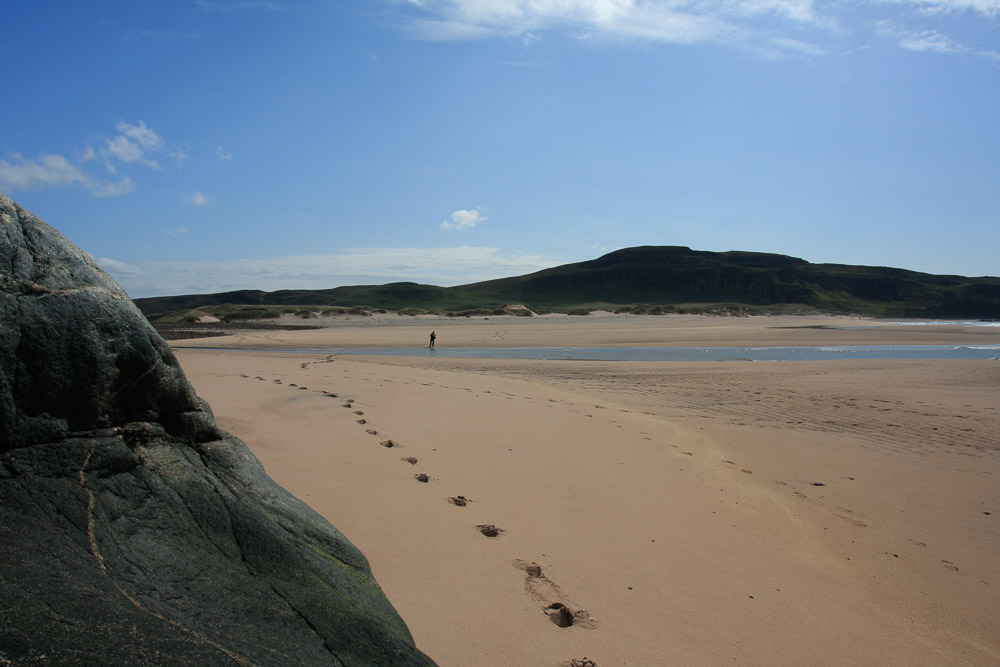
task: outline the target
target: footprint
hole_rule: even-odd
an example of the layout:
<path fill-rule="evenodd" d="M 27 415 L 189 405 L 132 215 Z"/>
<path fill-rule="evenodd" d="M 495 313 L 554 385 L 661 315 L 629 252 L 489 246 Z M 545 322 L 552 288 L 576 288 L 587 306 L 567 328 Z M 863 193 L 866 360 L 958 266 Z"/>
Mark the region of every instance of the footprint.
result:
<path fill-rule="evenodd" d="M 525 589 L 533 599 L 542 602 L 555 599 L 543 608 L 550 621 L 560 627 L 567 627 L 574 626 L 592 629 L 597 627 L 597 623 L 585 609 L 575 609 L 566 602 L 566 598 L 559 587 L 544 574 L 540 565 L 536 562 L 514 559 L 511 564 L 516 568 L 525 572 Z"/>
<path fill-rule="evenodd" d="M 941 562 L 944 564 L 947 569 L 954 571 L 959 571 L 959 568 L 951 562 L 950 561 L 942 560 Z"/>
<path fill-rule="evenodd" d="M 568 607 L 558 602 L 550 604 L 546 609 L 546 612 L 553 623 L 559 627 L 564 628 L 574 625 L 574 614 Z"/>
<path fill-rule="evenodd" d="M 415 457 L 401 457 L 400 461 L 401 460 L 404 461 L 412 465 L 415 465 L 418 461 L 419 460 Z"/>
<path fill-rule="evenodd" d="M 449 497 L 447 501 L 456 506 L 461 507 L 465 507 L 471 501 L 460 494 L 459 496 Z"/>
<path fill-rule="evenodd" d="M 380 445 L 387 448 L 399 447 L 402 445 L 390 439 L 381 442 Z M 410 462 L 415 464 L 418 461 L 414 457 Z M 403 460 L 408 460 L 407 458 Z"/>
<path fill-rule="evenodd" d="M 542 578 L 542 570 L 540 565 L 535 562 L 527 562 L 519 559 L 515 559 L 512 564 L 517 568 L 525 571 L 529 578 L 535 579 Z"/>
<path fill-rule="evenodd" d="M 428 483 L 430 479 L 428 475 L 424 473 L 419 473 L 413 476 L 419 482 Z"/>
<path fill-rule="evenodd" d="M 367 423 L 366 419 L 362 418 L 357 420 L 357 423 L 363 425 Z"/>
<path fill-rule="evenodd" d="M 596 627 L 596 623 L 591 619 L 588 612 L 582 609 L 574 610 L 560 602 L 553 602 L 546 607 L 545 611 L 551 622 L 561 628 L 565 628 L 573 626 L 592 628 Z"/>
<path fill-rule="evenodd" d="M 527 561 L 519 559 L 513 559 L 512 566 L 525 572 L 525 591 L 535 600 L 541 602 L 554 599 L 565 599 L 560 587 L 543 573 L 540 565 L 533 561 Z"/>
<path fill-rule="evenodd" d="M 493 524 L 478 524 L 476 527 L 482 535 L 492 538 L 497 537 L 503 533 L 503 529 L 498 527 Z"/>
<path fill-rule="evenodd" d="M 366 431 L 365 432 L 370 435 L 377 435 L 377 431 L 373 429 L 366 429 Z"/>

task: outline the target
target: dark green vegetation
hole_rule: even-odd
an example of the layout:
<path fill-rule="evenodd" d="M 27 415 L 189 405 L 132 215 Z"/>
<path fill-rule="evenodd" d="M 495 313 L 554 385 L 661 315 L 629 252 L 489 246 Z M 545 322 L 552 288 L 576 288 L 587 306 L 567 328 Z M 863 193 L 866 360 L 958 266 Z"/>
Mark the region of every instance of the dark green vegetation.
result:
<path fill-rule="evenodd" d="M 695 313 L 742 314 L 775 313 L 820 313 L 902 317 L 965 318 L 1000 318 L 1000 278 L 933 275 L 895 268 L 810 263 L 801 259 L 782 255 L 734 251 L 718 253 L 673 246 L 645 246 L 616 251 L 590 261 L 556 267 L 531 274 L 447 288 L 407 283 L 314 290 L 265 292 L 251 291 L 136 299 L 137 306 L 151 319 L 163 317 L 183 318 L 193 310 L 225 306 L 288 307 L 361 307 L 463 315 L 493 313 L 505 303 L 523 303 L 536 312 L 565 312 L 580 315 L 598 309 L 644 314 Z"/>
<path fill-rule="evenodd" d="M 459 288 L 448 288 L 412 283 L 392 283 L 377 286 L 349 286 L 320 290 L 282 290 L 271 292 L 256 290 L 243 290 L 213 294 L 158 297 L 135 299 L 136 303 L 147 317 L 158 320 L 166 316 L 166 321 L 196 320 L 199 314 L 209 314 L 225 321 L 258 317 L 277 317 L 283 313 L 301 313 L 307 317 L 314 315 L 351 314 L 363 315 L 374 310 L 402 311 L 414 307 L 413 315 L 429 311 L 452 312 L 486 307 L 495 302 L 465 293 Z M 254 311 L 248 310 L 247 306 L 259 307 Z M 244 315 L 256 312 L 260 315 Z"/>
<path fill-rule="evenodd" d="M 0 665 L 331 665 L 433 665 L 414 645 L 410 633 L 374 580 L 365 557 L 327 521 L 274 482 L 242 441 L 218 428 L 208 405 L 196 395 L 169 348 L 114 281 L 60 234 L 0 194 Z"/>

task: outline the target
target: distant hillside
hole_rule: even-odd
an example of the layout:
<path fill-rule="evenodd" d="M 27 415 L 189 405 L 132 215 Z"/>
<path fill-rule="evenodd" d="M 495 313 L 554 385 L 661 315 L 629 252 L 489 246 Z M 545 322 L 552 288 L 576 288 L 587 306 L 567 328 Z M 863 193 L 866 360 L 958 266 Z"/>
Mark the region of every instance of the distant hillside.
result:
<path fill-rule="evenodd" d="M 408 307 L 416 307 L 424 309 L 459 310 L 469 309 L 484 306 L 483 300 L 471 294 L 466 294 L 459 288 L 445 288 L 408 282 L 380 285 L 346 286 L 321 290 L 282 290 L 271 292 L 256 290 L 245 290 L 208 294 L 142 298 L 133 300 L 147 317 L 173 312 L 226 305 L 257 306 L 281 306 L 350 307 L 365 306 L 394 310 L 401 310 Z"/>
<path fill-rule="evenodd" d="M 804 260 L 782 255 L 734 251 L 717 253 L 672 246 L 645 246 L 615 251 L 594 260 L 552 268 L 524 276 L 483 282 L 456 288 L 487 299 L 512 300 L 540 307 L 561 305 L 630 304 L 688 305 L 729 303 L 756 306 L 799 304 L 834 313 L 852 312 L 890 316 L 1000 318 L 1000 277 L 971 278 L 925 274 L 901 269 L 833 264 L 812 264 Z"/>
<path fill-rule="evenodd" d="M 136 299 L 136 303 L 149 318 L 171 312 L 223 305 L 346 307 L 363 305 L 394 310 L 417 308 L 437 312 L 448 312 L 497 307 L 506 303 L 522 303 L 537 311 L 570 311 L 603 308 L 665 312 L 736 309 L 773 311 L 793 307 L 828 313 L 855 313 L 875 316 L 1000 319 L 1000 278 L 933 275 L 893 268 L 810 263 L 798 258 L 767 253 L 698 251 L 676 246 L 645 246 L 615 251 L 594 260 L 561 266 L 526 275 L 447 288 L 411 283 L 395 283 L 379 286 L 340 287 L 327 290 L 241 291 L 216 294 Z"/>

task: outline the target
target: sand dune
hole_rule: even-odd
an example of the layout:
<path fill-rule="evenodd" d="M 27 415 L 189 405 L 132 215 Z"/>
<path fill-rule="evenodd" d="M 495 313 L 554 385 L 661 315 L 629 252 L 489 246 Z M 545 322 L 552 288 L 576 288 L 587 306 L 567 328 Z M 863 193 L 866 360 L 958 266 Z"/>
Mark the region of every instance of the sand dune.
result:
<path fill-rule="evenodd" d="M 659 363 L 557 362 L 310 355 L 255 349 L 236 351 L 178 349 L 178 357 L 199 394 L 211 402 L 220 425 L 244 439 L 276 480 L 319 511 L 366 553 L 378 581 L 409 626 L 419 647 L 441 664 L 566 665 L 588 659 L 599 665 L 719 664 L 996 664 L 1000 659 L 1000 537 L 996 523 L 1000 509 L 1000 361 L 934 361 Z M 998 342 L 1000 331 L 929 327 L 842 330 L 843 319 L 614 318 L 529 320 L 499 318 L 477 322 L 434 322 L 439 344 L 486 345 L 672 344 L 709 339 L 716 344 L 812 344 L 872 342 Z M 232 341 L 250 347 L 278 346 L 406 345 L 429 334 L 429 327 L 387 324 L 341 326 L 315 331 L 245 335 Z"/>

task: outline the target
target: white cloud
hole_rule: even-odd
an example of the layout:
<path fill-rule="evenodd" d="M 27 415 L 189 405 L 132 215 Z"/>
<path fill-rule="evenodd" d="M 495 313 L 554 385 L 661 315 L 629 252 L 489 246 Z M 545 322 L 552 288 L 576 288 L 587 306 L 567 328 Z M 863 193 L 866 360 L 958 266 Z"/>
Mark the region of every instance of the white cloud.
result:
<path fill-rule="evenodd" d="M 179 227 L 172 229 L 165 230 L 165 234 L 169 236 L 180 236 L 188 233 L 188 230 L 184 226 L 179 226 Z"/>
<path fill-rule="evenodd" d="M 818 2 L 814 0 L 422 0 L 418 2 L 411 0 L 404 7 L 406 30 L 415 38 L 429 40 L 476 40 L 499 37 L 536 38 L 548 31 L 569 32 L 581 39 L 630 40 L 679 44 L 718 44 L 756 53 L 765 58 L 814 57 L 854 49 L 871 31 L 870 18 L 860 19 L 861 13 L 916 24 L 936 14 L 963 13 L 990 20 L 1000 15 L 1000 0 L 857 0 L 850 2 Z M 914 50 L 914 46 L 946 53 L 970 52 L 992 59 L 998 54 L 990 50 L 964 51 L 938 40 L 927 43 L 898 43 L 903 48 Z M 909 31 L 918 33 L 932 26 L 922 25 Z"/>
<path fill-rule="evenodd" d="M 903 48 L 916 51 L 931 51 L 939 53 L 958 53 L 964 50 L 961 46 L 949 38 L 934 30 L 926 30 L 918 33 L 898 34 L 899 45 Z"/>
<path fill-rule="evenodd" d="M 163 145 L 163 141 L 155 131 L 147 127 L 144 121 L 140 120 L 136 125 L 130 125 L 123 121 L 117 122 L 116 127 L 122 136 L 126 137 L 145 149 L 149 149 L 154 150 L 158 149 Z"/>
<path fill-rule="evenodd" d="M 876 30 L 880 36 L 896 43 L 899 47 L 910 51 L 929 52 L 941 54 L 960 54 L 977 56 L 1000 64 L 1000 52 L 975 48 L 961 43 L 936 30 L 929 30 L 913 31 L 902 28 L 889 21 L 884 21 L 877 24 Z"/>
<path fill-rule="evenodd" d="M 996 17 L 1000 12 L 1000 0 L 873 0 L 875 4 L 897 5 L 917 9 L 929 14 L 942 14 L 969 11 L 987 17 Z"/>
<path fill-rule="evenodd" d="M 26 160 L 22 155 L 14 153 L 9 156 L 13 163 L 0 159 L 0 188 L 6 190 L 25 189 L 39 187 L 75 184 L 85 182 L 87 177 L 74 166 L 62 155 L 41 155 L 32 160 Z"/>
<path fill-rule="evenodd" d="M 159 169 L 159 166 L 155 160 L 144 158 L 145 152 L 142 147 L 123 136 L 118 136 L 109 140 L 102 154 L 107 157 L 112 157 L 123 162 L 140 162 L 155 169 Z"/>
<path fill-rule="evenodd" d="M 209 207 L 213 204 L 211 198 L 200 192 L 195 191 L 191 196 L 185 198 L 185 201 L 195 206 L 202 207 Z"/>
<path fill-rule="evenodd" d="M 478 210 L 457 210 L 451 214 L 451 220 L 441 222 L 439 228 L 443 231 L 464 231 L 473 228 L 479 223 L 489 219 L 480 214 Z"/>
<path fill-rule="evenodd" d="M 133 190 L 135 185 L 127 176 L 116 182 L 103 181 L 85 174 L 62 155 L 41 155 L 33 159 L 25 159 L 22 155 L 14 153 L 8 156 L 12 161 L 0 159 L 0 189 L 8 191 L 28 190 L 71 185 L 80 185 L 90 190 L 95 197 L 119 196 Z"/>
<path fill-rule="evenodd" d="M 113 160 L 127 164 L 136 162 L 157 170 L 162 169 L 154 156 L 160 153 L 165 153 L 182 161 L 185 157 L 181 151 L 165 151 L 163 139 L 152 129 L 147 126 L 141 119 L 137 124 L 131 125 L 123 121 L 116 123 L 116 130 L 120 133 L 111 139 L 107 139 L 104 147 L 97 152 L 88 146 L 85 159 L 100 157 L 110 173 L 117 173 Z"/>
<path fill-rule="evenodd" d="M 136 182 L 126 174 L 115 180 L 107 180 L 94 176 L 62 155 L 54 154 L 40 155 L 30 160 L 18 153 L 10 153 L 6 159 L 0 159 L 0 188 L 11 191 L 37 189 L 49 187 L 80 186 L 87 188 L 94 197 L 107 197 L 120 196 L 136 190 Z M 80 154 L 78 161 L 80 165 L 95 161 L 101 162 L 108 174 L 117 175 L 121 166 L 136 163 L 161 171 L 156 155 L 165 155 L 180 164 L 187 157 L 180 148 L 167 149 L 163 139 L 141 119 L 136 125 L 121 121 L 114 126 L 118 134 L 112 138 L 104 140 L 104 146 L 98 149 L 88 146 Z"/>
<path fill-rule="evenodd" d="M 224 150 L 222 146 L 216 146 L 216 154 L 219 159 L 226 162 L 231 161 L 233 156 L 232 152 Z"/>
<path fill-rule="evenodd" d="M 378 284 L 405 281 L 444 286 L 451 286 L 530 273 L 564 263 L 561 258 L 502 251 L 496 248 L 462 246 L 453 248 L 353 248 L 326 255 L 310 255 L 200 262 L 140 262 L 133 264 L 121 262 L 122 270 L 109 263 L 106 269 L 132 297 L 220 292 L 241 289 L 259 289 L 267 291 L 282 289 L 322 289 L 345 285 Z"/>
<path fill-rule="evenodd" d="M 751 0 L 739 2 L 728 0 L 576 0 L 428 0 L 413 4 L 430 16 L 413 17 L 409 29 L 419 38 L 444 40 L 477 39 L 493 36 L 520 36 L 550 29 L 568 29 L 585 38 L 600 36 L 680 43 L 689 43 L 730 38 L 738 30 L 733 20 L 750 16 L 774 15 L 797 22 L 810 23 L 816 20 L 811 0 Z"/>

